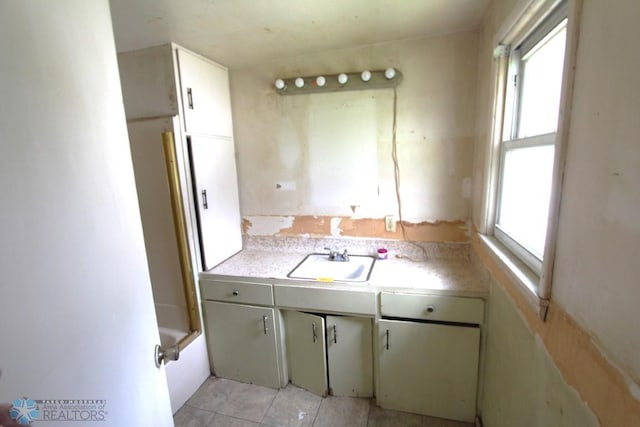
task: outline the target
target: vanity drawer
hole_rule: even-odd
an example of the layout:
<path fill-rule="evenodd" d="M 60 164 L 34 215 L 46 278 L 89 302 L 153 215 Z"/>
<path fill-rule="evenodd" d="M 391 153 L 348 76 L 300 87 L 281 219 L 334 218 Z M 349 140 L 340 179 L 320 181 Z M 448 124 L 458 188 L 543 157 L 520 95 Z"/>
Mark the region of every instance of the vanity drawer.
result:
<path fill-rule="evenodd" d="M 389 317 L 409 318 L 475 324 L 482 324 L 484 317 L 484 301 L 479 298 L 471 298 L 434 295 L 399 294 L 385 293 L 384 291 L 381 295 L 381 315 Z"/>
<path fill-rule="evenodd" d="M 297 286 L 274 284 L 275 300 L 278 307 L 303 311 L 314 311 L 319 312 L 353 314 L 357 315 L 372 316 L 376 316 L 376 293 L 371 291 L 359 291 L 340 289 L 317 288 L 307 285 Z"/>
<path fill-rule="evenodd" d="M 202 300 L 211 300 L 236 303 L 259 305 L 273 306 L 273 292 L 271 284 L 243 282 L 232 282 L 208 280 L 201 280 L 201 294 Z"/>

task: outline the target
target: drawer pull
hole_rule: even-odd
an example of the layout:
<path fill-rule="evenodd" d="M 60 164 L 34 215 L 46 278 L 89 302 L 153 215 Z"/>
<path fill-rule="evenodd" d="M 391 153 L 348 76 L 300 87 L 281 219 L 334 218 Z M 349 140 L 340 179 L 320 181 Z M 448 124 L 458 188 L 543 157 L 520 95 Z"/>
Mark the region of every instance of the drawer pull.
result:
<path fill-rule="evenodd" d="M 235 296 L 238 296 L 239 295 L 239 291 L 238 290 L 235 290 L 231 293 Z"/>
<path fill-rule="evenodd" d="M 268 328 L 267 324 L 268 318 L 267 316 L 263 316 L 263 325 L 264 333 L 266 336 L 268 332 Z"/>
<path fill-rule="evenodd" d="M 389 350 L 390 347 L 389 342 L 389 337 L 390 333 L 389 329 L 386 329 L 386 334 L 385 332 L 386 338 L 386 342 L 385 346 L 386 350 Z"/>
<path fill-rule="evenodd" d="M 429 305 L 428 307 L 427 305 L 426 311 L 429 313 L 433 313 L 435 311 L 435 307 L 433 305 Z"/>
<path fill-rule="evenodd" d="M 316 343 L 317 339 L 317 335 L 316 324 L 314 323 L 312 323 L 312 333 L 313 343 Z"/>

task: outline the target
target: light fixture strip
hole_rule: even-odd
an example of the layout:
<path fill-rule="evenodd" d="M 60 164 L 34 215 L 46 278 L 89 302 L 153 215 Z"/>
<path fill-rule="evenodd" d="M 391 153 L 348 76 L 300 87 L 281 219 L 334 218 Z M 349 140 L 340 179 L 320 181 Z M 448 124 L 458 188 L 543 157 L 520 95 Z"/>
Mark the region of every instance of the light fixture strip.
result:
<path fill-rule="evenodd" d="M 380 70 L 359 72 L 343 73 L 329 75 L 307 76 L 298 76 L 290 78 L 278 78 L 276 81 L 275 90 L 282 95 L 293 95 L 313 93 L 331 92 L 347 90 L 360 90 L 394 88 L 402 81 L 403 76 L 401 72 L 393 68 L 389 68 L 386 70 Z M 319 85 L 318 81 L 323 82 L 323 79 L 318 79 L 318 77 L 324 77 L 324 85 Z M 344 75 L 346 75 L 346 83 L 339 82 L 345 80 Z M 304 81 L 304 85 L 300 86 L 300 81 Z M 369 80 L 364 81 L 363 76 Z M 284 82 L 283 86 L 280 82 Z"/>

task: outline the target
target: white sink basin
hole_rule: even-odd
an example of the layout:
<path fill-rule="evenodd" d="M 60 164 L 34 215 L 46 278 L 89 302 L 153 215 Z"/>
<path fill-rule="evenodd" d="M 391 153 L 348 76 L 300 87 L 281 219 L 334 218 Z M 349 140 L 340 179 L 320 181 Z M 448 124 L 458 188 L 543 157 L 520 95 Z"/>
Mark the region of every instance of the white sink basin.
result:
<path fill-rule="evenodd" d="M 335 261 L 329 260 L 329 254 L 323 254 L 313 253 L 306 256 L 301 263 L 292 270 L 287 276 L 291 278 L 307 279 L 327 282 L 338 281 L 365 282 L 369 279 L 375 260 L 373 256 L 355 255 L 349 255 L 349 261 Z"/>

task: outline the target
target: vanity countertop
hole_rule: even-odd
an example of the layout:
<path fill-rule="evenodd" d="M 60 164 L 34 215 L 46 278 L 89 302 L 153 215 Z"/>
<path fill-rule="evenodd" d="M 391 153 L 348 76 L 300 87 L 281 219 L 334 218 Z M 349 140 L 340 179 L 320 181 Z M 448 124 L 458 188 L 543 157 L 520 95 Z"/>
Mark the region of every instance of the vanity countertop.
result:
<path fill-rule="evenodd" d="M 472 297 L 487 297 L 488 287 L 470 261 L 468 244 L 419 244 L 388 240 L 356 239 L 330 239 L 250 237 L 245 239 L 244 249 L 219 265 L 200 275 L 201 279 L 210 279 L 223 278 L 230 280 L 267 280 L 279 284 L 306 285 L 316 287 L 336 287 L 388 292 L 419 293 L 432 293 Z M 308 253 L 325 253 L 324 247 L 331 247 L 340 249 L 347 248 L 350 254 L 359 255 L 375 254 L 378 247 L 386 247 L 389 252 L 388 259 L 376 260 L 369 281 L 365 283 L 340 282 L 326 283 L 290 279 L 286 275 L 298 265 Z"/>

